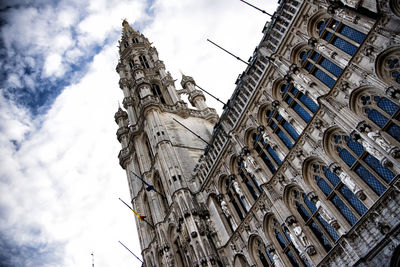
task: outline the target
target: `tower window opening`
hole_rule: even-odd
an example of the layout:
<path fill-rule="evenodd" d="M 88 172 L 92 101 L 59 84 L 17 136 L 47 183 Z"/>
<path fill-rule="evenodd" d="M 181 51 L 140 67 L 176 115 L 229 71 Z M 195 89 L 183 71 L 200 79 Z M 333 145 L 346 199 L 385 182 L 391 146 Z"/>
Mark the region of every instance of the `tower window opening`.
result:
<path fill-rule="evenodd" d="M 139 43 L 138 37 L 137 39 L 136 37 L 132 39 L 133 43 Z"/>
<path fill-rule="evenodd" d="M 129 45 L 128 42 L 124 42 L 124 46 L 126 49 Z"/>
<path fill-rule="evenodd" d="M 133 69 L 134 65 L 134 61 L 132 60 L 130 60 L 129 63 L 130 68 Z"/>
<path fill-rule="evenodd" d="M 152 84 L 152 92 L 154 96 L 158 96 L 159 99 L 162 104 L 166 104 L 166 102 L 162 94 L 160 87 L 156 84 Z"/>
<path fill-rule="evenodd" d="M 145 68 L 150 68 L 150 66 L 148 62 L 146 57 L 142 55 L 143 56 L 139 56 L 139 58 L 141 65 Z"/>

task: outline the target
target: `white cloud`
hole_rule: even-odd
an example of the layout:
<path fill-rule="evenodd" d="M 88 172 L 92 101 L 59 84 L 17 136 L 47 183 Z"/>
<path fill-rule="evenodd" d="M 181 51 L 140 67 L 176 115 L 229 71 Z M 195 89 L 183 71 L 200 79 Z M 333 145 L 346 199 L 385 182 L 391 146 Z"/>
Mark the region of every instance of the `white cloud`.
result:
<path fill-rule="evenodd" d="M 48 55 L 45 61 L 44 69 L 46 77 L 47 76 L 52 76 L 50 75 L 61 76 L 63 73 L 62 59 L 61 56 L 58 54 L 53 54 L 55 53 Z"/>

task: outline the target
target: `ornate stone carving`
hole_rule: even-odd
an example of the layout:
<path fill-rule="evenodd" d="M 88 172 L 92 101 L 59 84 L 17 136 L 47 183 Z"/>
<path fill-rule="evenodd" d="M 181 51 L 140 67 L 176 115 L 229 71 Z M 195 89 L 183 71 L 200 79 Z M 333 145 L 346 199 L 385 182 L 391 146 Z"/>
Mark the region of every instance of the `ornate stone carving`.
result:
<path fill-rule="evenodd" d="M 366 197 L 362 189 L 357 185 L 355 183 L 351 177 L 345 172 L 343 171 L 338 163 L 333 163 L 329 166 L 329 170 L 336 174 L 342 182 L 344 184 L 360 199 L 365 201 Z"/>

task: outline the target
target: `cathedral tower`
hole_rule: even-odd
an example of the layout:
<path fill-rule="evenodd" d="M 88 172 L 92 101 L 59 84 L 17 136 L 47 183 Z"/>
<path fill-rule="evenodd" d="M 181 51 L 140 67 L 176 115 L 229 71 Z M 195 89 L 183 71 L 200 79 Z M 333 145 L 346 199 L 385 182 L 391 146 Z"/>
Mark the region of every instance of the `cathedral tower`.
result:
<path fill-rule="evenodd" d="M 119 127 L 117 137 L 122 146 L 119 156 L 120 165 L 126 170 L 133 207 L 141 216 L 145 216 L 144 222 L 137 217 L 137 224 L 143 257 L 149 266 L 155 266 L 162 262 L 166 266 L 186 265 L 190 262 L 200 261 L 207 262 L 206 254 L 214 254 L 209 241 L 200 234 L 201 222 L 200 209 L 194 200 L 193 191 L 197 190 L 195 182 L 189 180 L 196 163 L 204 151 L 206 143 L 192 134 L 176 122 L 177 121 L 190 128 L 206 140 L 210 139 L 213 127 L 218 118 L 214 109 L 207 107 L 203 93 L 195 88 L 195 80 L 191 77 L 182 75 L 182 90 L 177 90 L 170 73 L 165 70 L 165 65 L 158 57 L 157 51 L 143 34 L 136 31 L 124 19 L 120 47 L 120 58 L 116 69 L 120 76 L 120 87 L 124 93 L 123 105 L 126 111 L 120 107 L 115 116 L 115 120 Z M 187 104 L 181 100 L 180 94 L 187 94 L 193 108 L 189 108 Z M 183 238 L 176 238 L 178 232 Z M 172 221 L 175 225 L 171 229 Z"/>

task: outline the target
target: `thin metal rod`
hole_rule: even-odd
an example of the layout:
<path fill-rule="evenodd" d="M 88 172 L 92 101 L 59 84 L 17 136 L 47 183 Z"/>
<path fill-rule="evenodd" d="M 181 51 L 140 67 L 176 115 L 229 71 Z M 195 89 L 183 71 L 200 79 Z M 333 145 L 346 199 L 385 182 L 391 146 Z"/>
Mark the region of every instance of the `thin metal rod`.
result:
<path fill-rule="evenodd" d="M 261 9 L 243 0 L 239 0 L 242 2 L 243 2 L 248 5 L 258 10 L 263 13 L 272 17 L 272 15 L 264 10 Z"/>
<path fill-rule="evenodd" d="M 92 259 L 92 267 L 94 267 L 94 253 L 91 253 Z"/>
<path fill-rule="evenodd" d="M 205 90 L 205 89 L 202 88 L 196 84 L 195 86 L 198 87 L 198 88 L 206 93 L 221 103 L 225 106 L 226 104 L 218 98 L 213 95 Z"/>
<path fill-rule="evenodd" d="M 142 216 L 138 213 L 132 208 L 124 201 L 120 198 L 118 199 L 125 204 L 132 212 L 134 212 L 137 217 L 141 220 L 145 222 L 153 228 L 155 228 L 154 225 L 153 225 L 147 221 L 144 217 L 145 217 L 147 216 Z"/>
<path fill-rule="evenodd" d="M 210 144 L 205 140 L 201 137 L 195 133 L 187 127 L 178 121 L 174 118 L 172 119 L 175 121 L 190 132 L 200 139 L 204 142 L 210 146 L 212 145 Z"/>
<path fill-rule="evenodd" d="M 163 194 L 159 192 L 155 189 L 153 185 L 148 184 L 145 180 L 132 171 L 131 171 L 134 175 L 144 183 L 147 187 L 146 189 L 147 191 L 152 190 L 160 195 L 164 198 L 167 199 L 167 197 Z"/>
<path fill-rule="evenodd" d="M 249 64 L 245 61 L 241 59 L 241 58 L 237 56 L 225 49 L 215 43 L 208 39 L 207 40 L 207 41 L 213 44 L 227 53 L 234 57 L 238 60 L 244 63 L 249 66 L 251 65 Z"/>
<path fill-rule="evenodd" d="M 127 247 L 120 241 L 117 241 L 124 247 L 134 256 L 141 262 L 143 263 L 143 261 L 137 256 Z"/>

